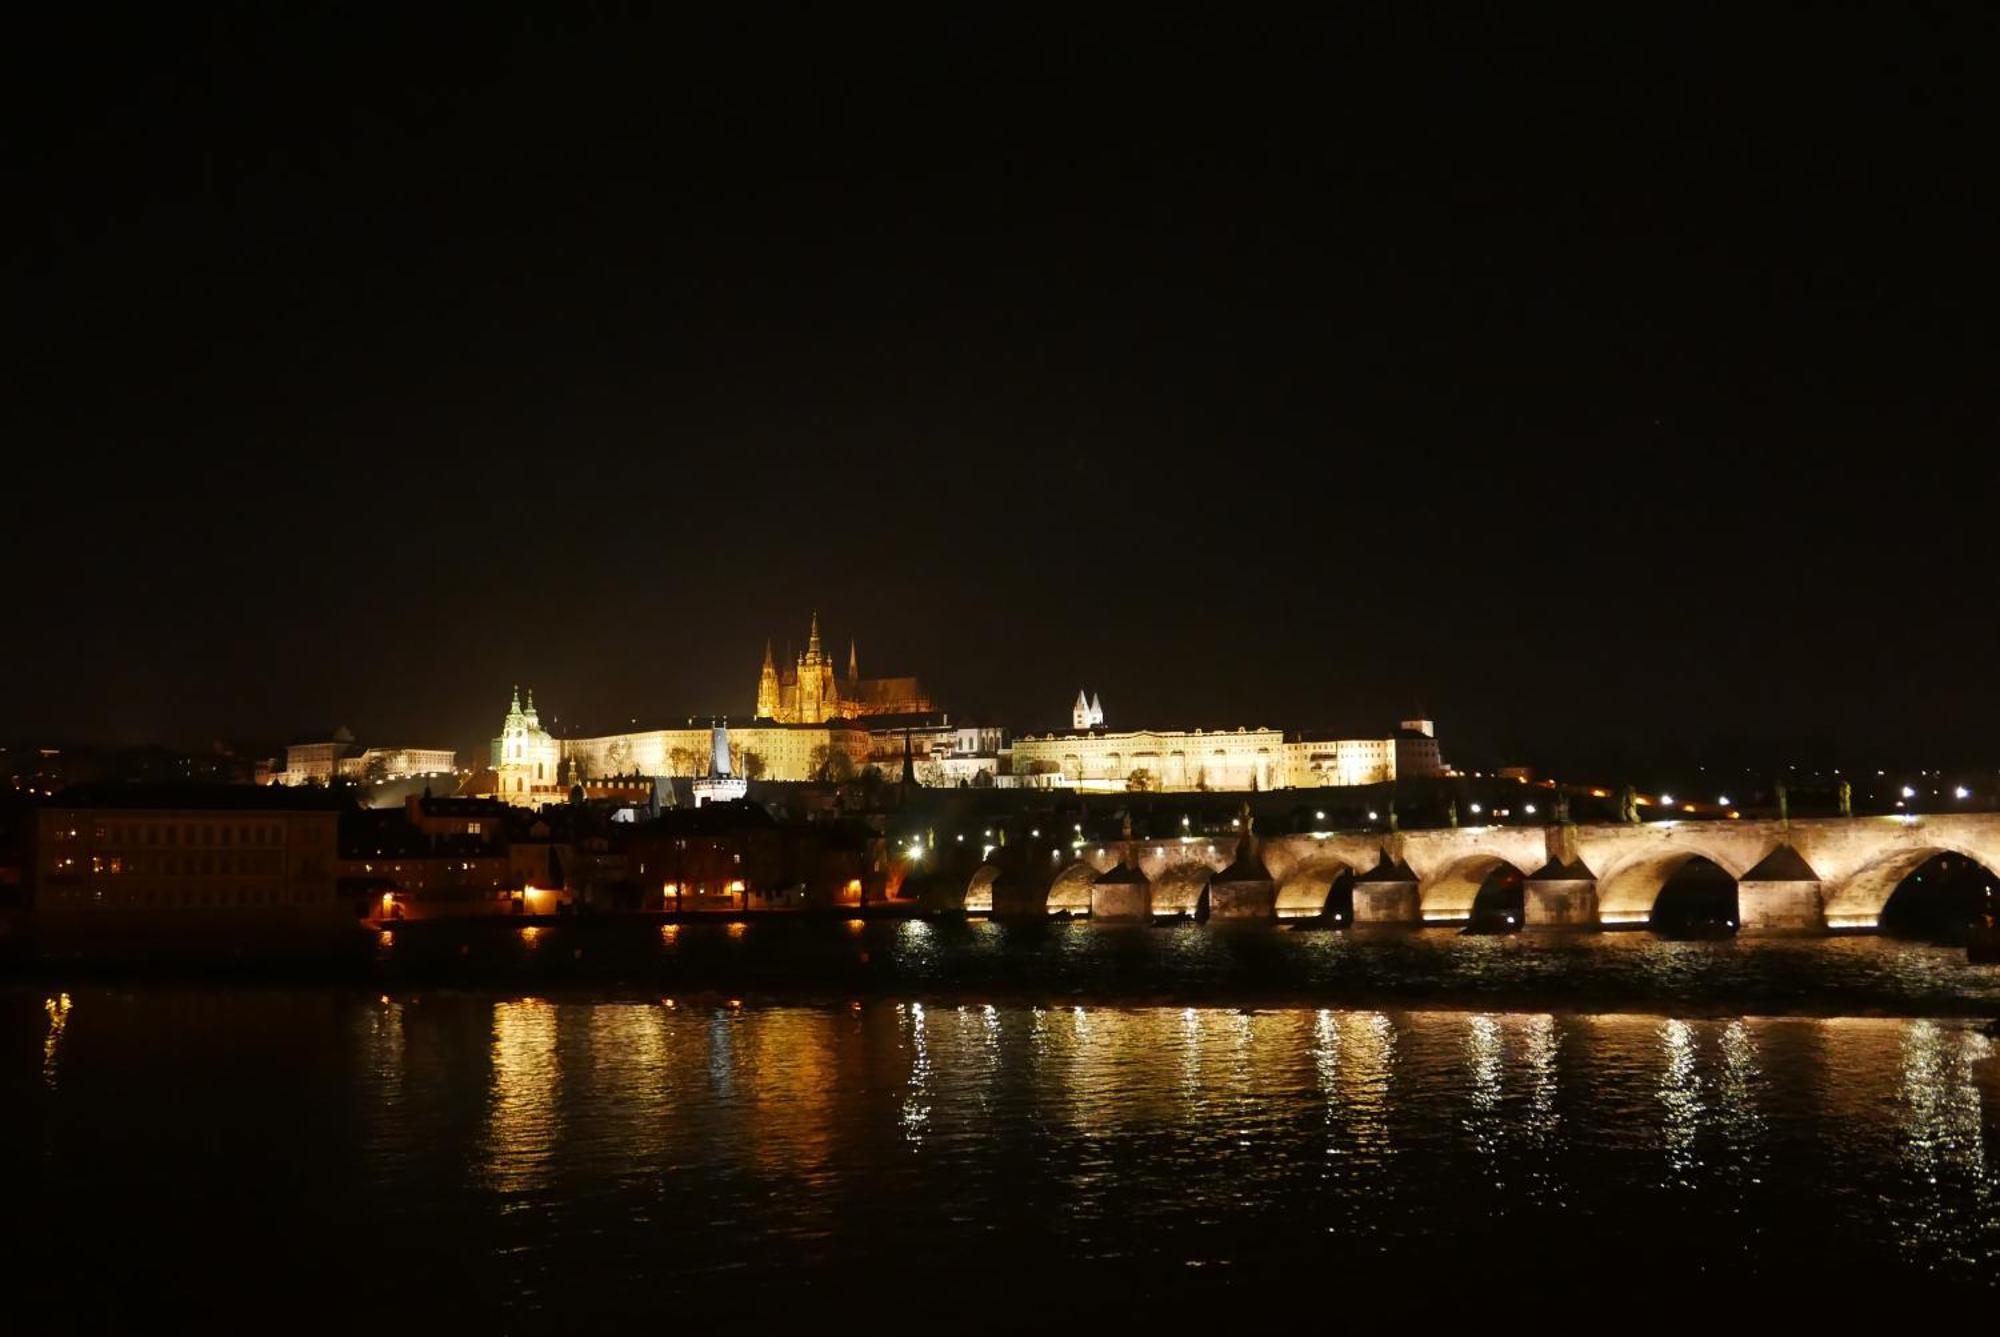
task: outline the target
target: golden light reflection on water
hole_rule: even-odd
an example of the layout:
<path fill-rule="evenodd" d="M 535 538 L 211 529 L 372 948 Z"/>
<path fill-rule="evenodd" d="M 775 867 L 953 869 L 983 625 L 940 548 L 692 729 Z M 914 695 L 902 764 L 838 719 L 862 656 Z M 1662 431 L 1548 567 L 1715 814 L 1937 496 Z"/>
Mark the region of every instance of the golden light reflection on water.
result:
<path fill-rule="evenodd" d="M 635 1248 L 634 1222 L 660 1234 L 650 1265 L 670 1272 L 685 1250 L 709 1273 L 751 1256 L 792 1259 L 908 1228 L 962 1251 L 1040 1243 L 1072 1262 L 1140 1254 L 1246 1268 L 1268 1222 L 1339 1255 L 1374 1259 L 1485 1231 L 1496 1257 L 1551 1221 L 1624 1222 L 1636 1251 L 1687 1248 L 1700 1266 L 1769 1266 L 1771 1231 L 1793 1223 L 1919 1269 L 1990 1276 L 2000 1229 L 1994 1162 L 1995 1044 L 1962 1022 L 1731 1020 L 1279 1009 L 927 1006 L 914 1003 L 730 1009 L 717 1000 L 495 1003 L 462 994 L 345 998 L 339 1074 L 365 1103 L 318 1132 L 367 1140 L 347 1164 L 382 1197 L 470 1184 L 523 1277 L 547 1263 L 545 1231 L 575 1231 L 578 1249 Z M 87 1029 L 69 1037 L 70 998 L 34 992 L 21 997 L 18 1086 L 35 1087 L 33 1040 L 64 1104 L 111 1095 L 97 1064 L 144 1065 L 164 1034 L 235 1056 L 249 1039 L 315 1062 L 286 1030 L 234 998 L 173 1014 L 80 995 Z M 1563 1245 L 1601 1264 L 1625 1244 L 1590 1226 Z M 109 1048 L 106 1014 L 122 1014 L 130 1038 Z M 293 1016 L 324 1018 L 318 1002 Z"/>
<path fill-rule="evenodd" d="M 600 1004 L 589 1008 L 587 1021 L 588 1069 L 594 1118 L 593 1135 L 620 1149 L 620 1155 L 628 1165 L 660 1159 L 665 1153 L 673 1112 L 672 1009 L 646 1004 Z M 567 1072 L 578 1066 L 562 1054 L 557 1069 Z M 559 1049 L 572 1042 L 566 1032 L 558 1037 Z"/>
<path fill-rule="evenodd" d="M 494 1190 L 507 1196 L 530 1192 L 545 1184 L 561 1128 L 557 1101 L 561 1073 L 557 1041 L 557 1008 L 543 999 L 501 1002 L 494 1007 L 490 1053 L 491 1075 L 485 1143 L 485 1180 Z"/>
<path fill-rule="evenodd" d="M 1393 1151 L 1390 1114 L 1398 1047 L 1396 1027 L 1384 1013 L 1346 1013 L 1339 1028 L 1340 1048 L 1338 1071 L 1340 1098 L 1350 1144 L 1356 1157 L 1380 1162 Z"/>
<path fill-rule="evenodd" d="M 43 1046 L 42 1076 L 45 1084 L 53 1089 L 57 1084 L 58 1061 L 63 1037 L 73 1006 L 71 997 L 66 991 L 44 1000 L 44 1008 L 48 1027 Z"/>

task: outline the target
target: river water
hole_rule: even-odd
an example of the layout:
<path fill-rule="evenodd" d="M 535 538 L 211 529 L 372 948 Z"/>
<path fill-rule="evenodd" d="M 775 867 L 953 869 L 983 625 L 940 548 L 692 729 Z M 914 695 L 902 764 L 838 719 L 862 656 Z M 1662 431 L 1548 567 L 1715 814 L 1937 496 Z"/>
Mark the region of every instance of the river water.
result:
<path fill-rule="evenodd" d="M 1991 1305 L 2000 1276 L 2000 1045 L 1965 1015 L 1843 1016 L 1823 988 L 1808 1015 L 1530 1008 L 1496 984 L 1461 1007 L 1144 1005 L 1067 999 L 930 1002 L 874 994 L 806 1004 L 641 993 L 631 980 L 513 992 L 484 985 L 224 984 L 41 979 L 0 986 L 0 1176 L 17 1239 L 0 1257 L 18 1313 L 66 1316 L 69 1326 L 154 1328 L 186 1319 L 313 1329 L 594 1330 L 636 1321 L 699 1330 L 794 1321 L 895 1329 L 1161 1320 L 1240 1327 L 1450 1306 L 1617 1304 L 1622 1312 L 1732 1293 L 1792 1309 L 1976 1291 Z M 1592 947 L 1610 972 L 1775 996 L 1819 951 L 1822 976 L 1907 1002 L 1977 981 L 1940 950 L 1887 944 L 1637 944 Z M 1471 976 L 1488 953 L 1548 989 L 1507 941 L 1437 938 L 1398 949 Z"/>

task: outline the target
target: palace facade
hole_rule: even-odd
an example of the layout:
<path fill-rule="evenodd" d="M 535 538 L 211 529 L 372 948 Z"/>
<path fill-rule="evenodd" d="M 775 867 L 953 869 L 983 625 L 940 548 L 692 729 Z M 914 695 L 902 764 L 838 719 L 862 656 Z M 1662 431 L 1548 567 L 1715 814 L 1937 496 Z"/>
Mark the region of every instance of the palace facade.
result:
<path fill-rule="evenodd" d="M 1097 727 L 1015 738 L 1010 758 L 1014 784 L 1100 791 L 1146 790 L 1167 792 L 1193 790 L 1245 791 L 1377 784 L 1404 778 L 1423 778 L 1447 773 L 1429 720 L 1405 720 L 1392 738 L 1357 739 L 1263 728 L 1110 731 L 1102 728 L 1102 705 L 1094 699 L 1086 704 L 1081 696 L 1072 717 L 1092 719 Z"/>

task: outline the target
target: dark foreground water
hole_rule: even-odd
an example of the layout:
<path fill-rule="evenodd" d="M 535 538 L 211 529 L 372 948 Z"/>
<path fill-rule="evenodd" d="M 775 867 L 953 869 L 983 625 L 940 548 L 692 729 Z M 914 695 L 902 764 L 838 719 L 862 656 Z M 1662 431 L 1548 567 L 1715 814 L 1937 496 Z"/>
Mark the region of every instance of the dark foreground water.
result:
<path fill-rule="evenodd" d="M 391 993 L 452 987 L 534 994 L 586 989 L 604 996 L 837 1004 L 883 998 L 941 1003 L 1417 1007 L 1669 1012 L 1679 1015 L 1807 1014 L 2000 1017 L 2000 967 L 1969 965 L 1964 949 L 1875 936 L 1670 942 L 1645 932 L 1467 937 L 1452 929 L 1328 932 L 1264 926 L 1127 927 L 1071 922 L 776 917 L 744 923 L 663 924 L 627 918 L 525 926 L 505 920 L 404 925 L 384 933 L 356 934 L 354 949 L 332 960 L 264 967 L 254 956 L 223 968 L 236 976 L 344 982 Z M 98 980 L 189 975 L 186 965 L 167 962 L 90 969 Z M 62 988 L 86 976 L 58 960 L 24 974 Z"/>
<path fill-rule="evenodd" d="M 12 1240 L 0 1254 L 13 1330 L 216 1322 L 218 1331 L 769 1330 L 777 1322 L 842 1331 L 1101 1327 L 1242 1331 L 1465 1306 L 1506 1327 L 1565 1312 L 1662 1316 L 1889 1306 L 1915 1316 L 1952 1291 L 1975 1294 L 1988 1320 L 2000 1278 L 2000 1046 L 1968 1019 L 1700 1017 L 1539 1012 L 923 1004 L 882 999 L 808 1008 L 444 989 L 389 995 L 352 988 L 154 984 L 0 988 L 0 1175 Z"/>

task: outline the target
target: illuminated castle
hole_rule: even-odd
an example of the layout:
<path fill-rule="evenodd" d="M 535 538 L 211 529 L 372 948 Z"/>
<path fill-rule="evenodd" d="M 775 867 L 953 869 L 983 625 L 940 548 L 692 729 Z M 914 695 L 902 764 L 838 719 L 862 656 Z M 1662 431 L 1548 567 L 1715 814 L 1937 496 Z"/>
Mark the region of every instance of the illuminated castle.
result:
<path fill-rule="evenodd" d="M 916 677 L 864 679 L 859 676 L 857 650 L 851 641 L 845 679 L 838 677 L 832 660 L 823 652 L 816 612 L 812 619 L 807 648 L 792 668 L 779 672 L 768 640 L 756 696 L 756 717 L 789 724 L 817 724 L 833 719 L 854 719 L 873 716 L 929 713 L 935 708 Z"/>

